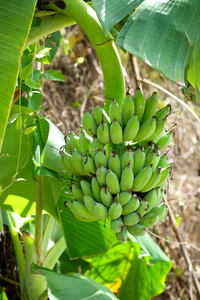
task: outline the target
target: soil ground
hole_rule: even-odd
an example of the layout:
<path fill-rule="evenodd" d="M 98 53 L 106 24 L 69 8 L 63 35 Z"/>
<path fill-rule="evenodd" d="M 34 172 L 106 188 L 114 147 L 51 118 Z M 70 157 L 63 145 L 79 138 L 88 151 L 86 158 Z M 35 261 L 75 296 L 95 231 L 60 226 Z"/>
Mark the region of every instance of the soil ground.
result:
<path fill-rule="evenodd" d="M 200 155 L 200 122 L 179 102 L 150 84 L 142 82 L 140 86 L 143 90 L 146 99 L 155 91 L 159 94 L 160 106 L 164 106 L 169 103 L 172 107 L 173 113 L 167 119 L 167 129 L 173 128 L 173 141 L 168 153 L 169 161 L 173 163 L 173 179 L 169 181 L 168 187 L 166 191 L 166 199 L 170 212 L 165 220 L 160 224 L 151 230 L 152 236 L 173 262 L 173 266 L 167 278 L 165 291 L 153 299 L 158 300 L 171 300 L 188 299 L 195 300 L 200 299 L 195 279 L 200 279 Z M 84 111 L 91 111 L 94 104 L 102 105 L 104 101 L 104 87 L 102 71 L 95 53 L 90 43 L 78 27 L 74 26 L 69 30 L 65 30 L 65 37 L 75 41 L 68 55 L 64 54 L 62 47 L 49 67 L 60 71 L 65 77 L 67 83 L 53 82 L 44 82 L 44 100 L 42 106 L 42 113 L 51 119 L 65 135 L 70 129 L 77 133 L 80 125 L 82 116 Z M 126 53 L 120 52 L 125 74 L 126 85 L 131 87 L 130 93 L 134 94 L 140 77 L 159 85 L 184 101 L 186 105 L 200 117 L 200 104 L 195 102 L 194 88 L 189 88 L 191 99 L 187 98 L 183 93 L 183 87 L 172 82 L 163 75 L 140 60 Z M 9 238 L 9 234 L 6 230 L 1 238 L 0 249 L 1 254 L 0 265 L 3 277 L 1 285 L 5 286 L 9 299 L 19 299 L 19 290 L 17 285 L 5 280 L 9 279 L 18 282 L 16 264 L 12 244 Z M 80 57 L 83 57 L 83 63 L 78 63 Z"/>

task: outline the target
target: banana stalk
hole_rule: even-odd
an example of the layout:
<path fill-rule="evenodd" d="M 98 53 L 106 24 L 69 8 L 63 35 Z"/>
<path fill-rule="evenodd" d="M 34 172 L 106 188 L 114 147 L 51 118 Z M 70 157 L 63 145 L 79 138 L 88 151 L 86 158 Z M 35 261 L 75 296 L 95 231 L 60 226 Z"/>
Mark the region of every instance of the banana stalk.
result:
<path fill-rule="evenodd" d="M 125 96 L 125 84 L 120 57 L 113 39 L 112 35 L 109 33 L 106 35 L 98 19 L 94 10 L 87 4 L 81 0 L 62 0 L 66 4 L 62 6 L 65 9 L 58 8 L 55 4 L 51 4 L 45 7 L 61 13 L 75 20 L 84 31 L 87 35 L 91 42 L 97 54 L 100 61 L 104 77 L 105 91 L 105 109 L 107 113 L 112 99 L 116 99 L 120 107 L 122 106 L 122 102 Z"/>

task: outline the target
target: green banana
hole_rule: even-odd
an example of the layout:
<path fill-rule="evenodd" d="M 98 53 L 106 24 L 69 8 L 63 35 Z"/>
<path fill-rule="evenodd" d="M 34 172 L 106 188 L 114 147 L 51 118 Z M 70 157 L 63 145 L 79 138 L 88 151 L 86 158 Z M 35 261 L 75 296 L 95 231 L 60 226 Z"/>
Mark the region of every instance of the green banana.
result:
<path fill-rule="evenodd" d="M 131 168 L 133 171 L 134 159 L 133 154 L 131 148 L 127 149 L 129 150 L 126 150 L 122 156 L 121 161 L 121 170 L 123 171 L 125 169 L 129 162 L 130 162 Z"/>
<path fill-rule="evenodd" d="M 142 218 L 146 213 L 148 209 L 149 205 L 146 199 L 145 198 L 141 200 L 140 203 L 140 204 L 137 210 L 136 209 L 136 213 L 139 213 Z"/>
<path fill-rule="evenodd" d="M 118 194 L 120 191 L 120 186 L 119 181 L 116 174 L 109 169 L 107 171 L 106 180 L 106 184 L 108 188 L 112 194 Z"/>
<path fill-rule="evenodd" d="M 120 184 L 121 191 L 126 191 L 132 188 L 134 179 L 134 175 L 132 170 L 131 167 L 131 161 L 130 161 L 127 166 L 122 172 Z"/>
<path fill-rule="evenodd" d="M 74 214 L 72 215 L 78 220 L 84 222 L 92 222 L 97 220 L 97 217 L 96 216 L 89 218 L 82 217 L 78 215 Z"/>
<path fill-rule="evenodd" d="M 168 207 L 167 209 L 166 205 L 162 215 L 159 214 L 159 222 L 163 220 L 166 216 L 168 212 Z"/>
<path fill-rule="evenodd" d="M 99 149 L 98 149 L 96 154 L 95 156 L 95 160 L 94 158 L 96 167 L 97 168 L 101 165 L 102 165 L 106 168 L 107 168 L 108 160 L 103 150 Z"/>
<path fill-rule="evenodd" d="M 65 151 L 69 154 L 71 154 L 73 149 L 72 145 L 70 143 L 68 136 L 66 136 L 64 137 L 65 143 Z"/>
<path fill-rule="evenodd" d="M 139 122 L 137 113 L 134 113 L 133 115 L 128 121 L 124 129 L 123 134 L 123 140 L 126 141 L 130 141 L 134 140 L 134 139 L 136 136 L 139 130 L 140 124 Z"/>
<path fill-rule="evenodd" d="M 140 123 L 142 125 L 149 120 L 154 116 L 157 110 L 158 106 L 158 99 L 157 94 L 158 93 L 154 92 L 151 97 L 148 98 L 145 104 L 145 108 L 144 113 L 142 119 Z"/>
<path fill-rule="evenodd" d="M 67 204 L 71 211 L 75 213 L 77 215 L 82 216 L 80 217 L 90 218 L 94 218 L 94 214 L 93 214 L 88 211 L 83 203 L 76 201 L 72 200 L 74 201 L 71 201 L 71 205 L 69 205 L 69 201 Z"/>
<path fill-rule="evenodd" d="M 111 142 L 114 144 L 118 144 L 122 142 L 123 140 L 123 134 L 121 125 L 118 123 L 116 119 L 115 118 L 111 124 L 110 129 L 110 134 Z"/>
<path fill-rule="evenodd" d="M 119 201 L 112 203 L 109 208 L 108 212 L 108 216 L 109 216 L 111 220 L 113 220 L 117 219 L 121 216 L 122 212 L 122 207 L 120 203 L 119 202 Z"/>
<path fill-rule="evenodd" d="M 136 176 L 140 171 L 143 167 L 145 162 L 146 156 L 145 151 L 143 146 L 140 146 L 135 152 L 133 158 L 134 158 L 133 169 L 134 176 Z"/>
<path fill-rule="evenodd" d="M 159 204 L 162 200 L 163 194 L 163 190 L 159 187 L 158 187 L 154 190 L 156 190 L 157 198 L 157 200 L 154 206 L 154 207 L 158 205 L 159 205 Z"/>
<path fill-rule="evenodd" d="M 94 195 L 94 198 L 96 201 L 101 203 L 101 197 L 100 195 L 101 187 L 96 177 L 97 176 L 93 176 L 91 182 L 92 191 Z"/>
<path fill-rule="evenodd" d="M 106 185 L 106 183 L 107 169 L 102 165 L 101 165 L 97 168 L 96 172 L 96 176 L 97 180 L 100 185 L 100 186 L 105 185 Z"/>
<path fill-rule="evenodd" d="M 121 243 L 125 243 L 127 240 L 127 229 L 128 228 L 124 227 L 121 232 L 114 234 L 116 235 L 116 239 Z"/>
<path fill-rule="evenodd" d="M 157 166 L 158 163 L 160 159 L 160 155 L 159 151 L 153 150 L 151 150 L 146 157 L 145 161 L 144 166 L 145 167 L 151 164 L 153 165 L 153 169 L 152 167 L 153 171 Z"/>
<path fill-rule="evenodd" d="M 92 149 L 91 148 L 92 139 L 85 131 L 81 129 L 79 133 L 79 142 L 80 150 L 82 154 L 87 154 L 88 156 L 88 150 Z"/>
<path fill-rule="evenodd" d="M 93 214 L 94 214 L 94 206 L 96 202 L 94 199 L 88 196 L 84 195 L 83 197 L 85 206 L 90 213 Z"/>
<path fill-rule="evenodd" d="M 80 181 L 81 188 L 83 192 L 83 194 L 90 197 L 94 199 L 94 196 L 92 191 L 91 184 L 88 182 L 82 179 Z"/>
<path fill-rule="evenodd" d="M 106 186 L 102 186 L 101 189 L 100 195 L 101 197 L 101 201 L 103 205 L 109 208 L 111 205 L 113 199 L 112 195 L 109 191 Z"/>
<path fill-rule="evenodd" d="M 167 159 L 168 159 L 167 154 L 164 154 L 160 157 L 157 167 L 159 167 L 163 168 L 167 167 L 168 164 Z"/>
<path fill-rule="evenodd" d="M 106 121 L 107 126 L 110 122 L 110 120 L 108 116 L 103 108 L 97 105 L 93 106 L 93 108 L 92 115 L 98 127 L 102 121 L 102 118 L 105 123 Z"/>
<path fill-rule="evenodd" d="M 102 220 L 106 220 L 108 216 L 108 210 L 103 204 L 96 202 L 94 205 L 94 213 L 97 218 Z"/>
<path fill-rule="evenodd" d="M 150 179 L 152 175 L 152 167 L 154 166 L 150 165 L 142 169 L 141 170 L 137 175 L 134 180 L 133 184 L 132 189 L 134 192 L 139 191 L 144 188 L 144 187 L 148 182 Z"/>
<path fill-rule="evenodd" d="M 157 169 L 152 172 L 152 175 L 150 179 L 146 185 L 140 190 L 140 193 L 144 193 L 149 191 L 156 187 L 159 182 L 161 178 L 161 167 L 158 167 Z"/>
<path fill-rule="evenodd" d="M 160 187 L 160 188 L 164 187 L 170 175 L 172 168 L 172 166 L 170 165 L 161 170 L 161 176 L 160 180 L 155 187 Z"/>
<path fill-rule="evenodd" d="M 128 93 L 123 101 L 122 106 L 122 117 L 123 127 L 124 129 L 129 119 L 131 118 L 135 111 L 135 108 L 134 103 L 131 96 Z"/>
<path fill-rule="evenodd" d="M 82 124 L 84 129 L 87 133 L 89 135 L 93 137 L 97 134 L 97 126 L 93 117 L 89 112 L 85 112 L 83 115 L 82 120 Z"/>
<path fill-rule="evenodd" d="M 152 189 L 145 197 L 145 198 L 148 203 L 148 207 L 146 211 L 146 213 L 147 213 L 152 210 L 152 209 L 156 204 L 158 200 L 157 197 L 156 189 Z"/>
<path fill-rule="evenodd" d="M 142 217 L 142 218 L 139 222 L 139 224 L 147 228 L 149 228 L 153 226 L 158 222 L 159 218 L 159 214 L 157 212 L 153 213 L 151 213 L 151 212 L 147 214 Z"/>
<path fill-rule="evenodd" d="M 83 203 L 84 202 L 83 199 L 83 193 L 79 183 L 75 182 L 76 183 L 72 183 L 71 188 L 71 190 L 72 194 L 76 200 Z"/>
<path fill-rule="evenodd" d="M 171 132 L 173 131 L 169 131 L 167 132 L 161 137 L 160 138 L 158 141 L 155 141 L 159 148 L 161 149 L 168 146 L 171 142 L 173 133 Z"/>
<path fill-rule="evenodd" d="M 87 175 L 87 174 L 84 169 L 83 163 L 83 159 L 81 154 L 77 151 L 75 149 L 72 153 L 71 159 L 72 161 L 73 167 L 83 176 Z"/>
<path fill-rule="evenodd" d="M 104 150 L 103 144 L 96 138 L 98 137 L 94 137 L 92 143 L 91 142 L 91 147 L 90 151 L 89 151 L 92 158 L 94 159 L 98 149 Z"/>
<path fill-rule="evenodd" d="M 132 226 L 127 226 L 127 229 L 130 234 L 134 236 L 144 236 L 146 232 L 146 228 L 143 226 L 139 224 L 136 224 Z"/>
<path fill-rule="evenodd" d="M 91 175 L 89 174 L 93 174 L 95 175 L 96 173 L 96 169 L 94 161 L 92 158 L 84 154 L 82 157 L 83 157 L 83 166 L 86 173 L 86 174 Z"/>
<path fill-rule="evenodd" d="M 143 116 L 145 108 L 145 99 L 140 89 L 137 89 L 133 97 L 133 100 L 135 108 L 135 112 L 137 112 L 138 117 L 138 121 L 140 122 Z"/>
<path fill-rule="evenodd" d="M 117 196 L 117 201 L 119 201 L 122 206 L 123 206 L 130 201 L 130 200 L 132 196 L 132 191 L 130 190 L 128 191 L 120 192 Z"/>
<path fill-rule="evenodd" d="M 123 219 L 124 225 L 128 226 L 132 226 L 136 224 L 140 221 L 141 217 L 139 213 L 134 212 L 130 214 L 123 217 Z"/>
<path fill-rule="evenodd" d="M 156 127 L 153 133 L 148 138 L 148 140 L 153 140 L 158 137 L 164 132 L 164 128 L 166 121 L 166 119 L 162 119 L 164 120 L 156 121 Z"/>
<path fill-rule="evenodd" d="M 106 122 L 102 120 L 102 121 L 98 127 L 97 130 L 97 137 L 99 141 L 103 144 L 109 144 L 110 142 L 110 131 L 109 127 L 106 123 Z"/>
<path fill-rule="evenodd" d="M 140 204 L 139 198 L 138 196 L 134 194 L 128 202 L 128 203 L 125 204 L 122 208 L 122 215 L 127 215 L 137 210 Z"/>
<path fill-rule="evenodd" d="M 67 136 L 69 140 L 70 145 L 79 152 L 81 152 L 80 146 L 79 143 L 79 138 L 74 132 L 70 131 Z"/>
<path fill-rule="evenodd" d="M 158 110 L 155 115 L 158 120 L 159 121 L 165 118 L 170 114 L 171 114 L 171 105 L 169 104 L 164 107 Z"/>
<path fill-rule="evenodd" d="M 140 127 L 138 132 L 135 138 L 134 139 L 135 142 L 147 141 L 150 136 L 152 135 L 156 128 L 156 119 L 153 115 L 153 117 L 147 121 Z"/>
<path fill-rule="evenodd" d="M 122 231 L 124 227 L 123 221 L 121 217 L 120 217 L 117 219 L 111 220 L 110 224 L 110 228 L 113 232 L 118 233 Z"/>
<path fill-rule="evenodd" d="M 109 112 L 110 122 L 114 122 L 113 121 L 115 118 L 121 127 L 122 124 L 122 118 L 120 108 L 118 104 L 114 98 L 113 100 L 109 107 Z"/>
<path fill-rule="evenodd" d="M 165 204 L 164 203 L 160 204 L 160 205 L 153 208 L 150 212 L 151 213 L 158 213 L 159 215 L 159 220 L 157 221 L 161 221 L 166 215 L 168 211 L 168 210 Z"/>
<path fill-rule="evenodd" d="M 72 156 L 69 154 L 65 152 L 62 152 L 62 158 L 64 159 L 60 161 L 63 162 L 65 165 L 67 170 L 73 174 L 77 176 L 81 176 L 81 175 L 74 167 L 72 161 Z"/>
<path fill-rule="evenodd" d="M 117 151 L 112 151 L 108 160 L 108 168 L 116 174 L 118 178 L 119 181 L 121 177 L 121 164 L 120 159 L 117 153 Z"/>

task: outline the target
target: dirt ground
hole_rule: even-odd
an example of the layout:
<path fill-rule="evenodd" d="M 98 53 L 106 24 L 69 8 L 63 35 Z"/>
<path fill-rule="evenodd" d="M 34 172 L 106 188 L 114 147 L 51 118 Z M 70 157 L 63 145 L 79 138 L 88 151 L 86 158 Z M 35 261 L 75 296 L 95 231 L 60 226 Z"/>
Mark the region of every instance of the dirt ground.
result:
<path fill-rule="evenodd" d="M 159 94 L 160 107 L 170 103 L 172 107 L 173 113 L 167 120 L 167 129 L 173 128 L 174 135 L 172 144 L 168 153 L 169 161 L 173 163 L 173 177 L 170 181 L 166 194 L 166 199 L 169 210 L 168 217 L 151 230 L 152 236 L 173 262 L 173 267 L 167 278 L 165 292 L 153 299 L 158 300 L 172 300 L 187 299 L 196 300 L 200 299 L 200 287 L 199 283 L 200 277 L 200 155 L 200 119 L 195 118 L 188 108 L 200 117 L 200 104 L 195 102 L 195 97 L 193 89 L 189 89 L 191 96 L 190 101 L 183 93 L 183 88 L 167 79 L 161 74 L 137 59 L 126 53 L 120 52 L 125 73 L 126 85 L 132 87 L 130 91 L 133 95 L 140 77 L 159 85 L 179 98 L 183 100 L 187 107 L 145 81 L 140 84 L 146 99 L 155 91 Z M 90 43 L 78 27 L 74 25 L 70 30 L 66 30 L 65 36 L 76 41 L 68 55 L 64 55 L 62 47 L 58 52 L 50 67 L 60 71 L 65 77 L 67 83 L 53 82 L 45 82 L 44 89 L 43 114 L 51 119 L 65 135 L 70 129 L 77 133 L 81 120 L 84 111 L 91 111 L 94 104 L 102 105 L 104 101 L 104 87 L 102 71 L 95 53 Z M 5 233 L 4 238 L 2 253 L 10 272 L 6 277 L 17 281 L 13 268 L 16 268 L 12 250 L 7 233 Z M 83 63 L 79 64 L 79 57 L 83 57 Z M 7 246 L 10 252 L 5 255 Z M 4 262 L 0 261 L 1 267 Z"/>

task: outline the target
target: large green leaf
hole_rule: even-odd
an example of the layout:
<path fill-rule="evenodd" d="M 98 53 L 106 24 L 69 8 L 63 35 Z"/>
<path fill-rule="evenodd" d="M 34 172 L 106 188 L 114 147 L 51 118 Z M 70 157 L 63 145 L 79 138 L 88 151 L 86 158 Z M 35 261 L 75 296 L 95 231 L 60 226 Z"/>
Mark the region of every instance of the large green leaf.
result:
<path fill-rule="evenodd" d="M 92 0 L 93 4 L 99 18 L 102 24 L 104 31 L 107 33 L 113 26 L 114 25 L 120 21 L 136 8 L 140 3 L 144 1 L 145 0 L 111 0 L 107 1 L 103 0 Z"/>
<path fill-rule="evenodd" d="M 122 300 L 131 300 L 135 299 L 140 300 L 148 300 L 161 293 L 164 289 L 164 282 L 167 275 L 172 266 L 172 264 L 170 260 L 151 238 L 147 233 L 145 236 L 138 239 L 139 243 L 134 239 L 128 239 L 125 244 L 115 243 L 109 252 L 100 257 L 95 257 L 92 261 L 92 268 L 86 272 L 86 275 L 95 280 L 109 287 L 112 291 L 116 293 L 118 292 L 117 297 Z"/>
<path fill-rule="evenodd" d="M 122 48 L 137 56 L 150 65 L 161 72 L 175 82 L 182 81 L 187 79 L 187 74 L 193 51 L 196 44 L 196 55 L 194 55 L 194 69 L 196 85 L 200 85 L 199 73 L 198 68 L 199 63 L 198 46 L 200 38 L 200 4 L 199 0 L 176 0 L 178 1 L 168 0 L 163 1 L 157 0 L 144 0 L 136 9 L 132 14 L 131 9 L 127 11 L 128 5 L 123 6 L 121 0 L 115 0 L 115 7 L 118 9 L 113 9 L 113 0 L 103 0 L 101 1 L 93 0 L 99 18 L 105 30 L 110 29 L 114 22 L 118 21 L 123 18 L 128 11 L 131 15 L 119 34 L 117 40 L 117 44 Z M 126 1 L 126 5 L 130 2 L 130 7 L 138 4 L 138 0 L 133 1 Z"/>
<path fill-rule="evenodd" d="M 45 276 L 47 281 L 47 286 L 49 298 L 52 300 L 67 300 L 65 299 L 72 300 L 82 300 L 86 299 L 97 300 L 95 299 L 104 300 L 108 300 L 110 299 L 115 300 L 117 299 L 113 293 L 106 287 L 83 275 L 75 273 L 69 273 L 65 275 L 56 273 L 52 271 L 45 268 L 40 267 L 32 263 L 32 270 L 37 274 L 41 274 Z"/>
<path fill-rule="evenodd" d="M 101 220 L 90 222 L 86 222 L 80 221 L 74 218 L 68 208 L 63 209 L 63 205 L 66 200 L 69 200 L 69 196 L 65 194 L 63 189 L 58 202 L 59 209 L 63 211 L 60 214 L 60 218 L 65 238 L 70 258 L 73 259 L 83 257 L 93 256 L 96 255 L 103 254 L 108 251 L 114 241 L 115 237 L 114 233 L 110 229 L 110 225 L 108 219 L 106 222 Z"/>
<path fill-rule="evenodd" d="M 4 136 L 12 102 L 12 100 L 16 84 L 18 73 L 20 66 L 20 61 L 26 40 L 30 27 L 32 20 L 35 7 L 37 0 L 10 0 L 5 2 L 4 0 L 0 0 L 0 35 L 1 39 L 0 48 L 0 104 L 1 111 L 0 124 L 0 152 L 1 150 Z"/>

